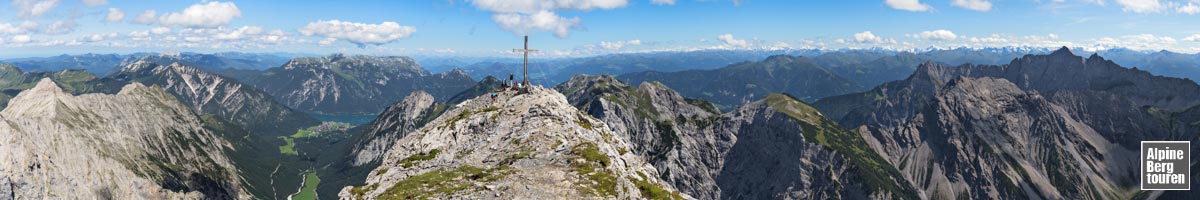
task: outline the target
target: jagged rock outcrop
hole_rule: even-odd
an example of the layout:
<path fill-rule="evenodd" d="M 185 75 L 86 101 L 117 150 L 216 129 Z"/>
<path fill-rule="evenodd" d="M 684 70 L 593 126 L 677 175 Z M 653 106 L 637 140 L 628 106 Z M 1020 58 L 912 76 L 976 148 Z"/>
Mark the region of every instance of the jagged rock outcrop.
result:
<path fill-rule="evenodd" d="M 704 130 L 719 113 L 713 105 L 701 100 L 693 100 L 696 105 L 691 104 L 675 92 L 656 82 L 643 83 L 638 87 L 629 86 L 608 75 L 589 76 L 585 75 L 578 75 L 554 88 L 565 94 L 573 105 L 586 113 L 604 121 L 618 135 L 629 141 L 632 146 L 631 152 L 643 156 L 658 169 L 663 179 L 682 191 L 700 199 L 715 199 L 718 193 L 715 177 L 720 166 L 719 156 L 731 145 L 733 136 L 729 133 L 717 134 Z"/>
<path fill-rule="evenodd" d="M 144 61 L 130 64 L 108 78 L 124 82 L 137 82 L 149 85 L 157 85 L 162 87 L 181 101 L 195 112 L 204 115 L 213 115 L 219 118 L 244 128 L 249 131 L 273 136 L 291 134 L 300 128 L 316 125 L 318 121 L 303 113 L 297 112 L 276 102 L 267 94 L 240 82 L 178 63 L 163 65 Z"/>
<path fill-rule="evenodd" d="M 918 198 L 916 190 L 908 186 L 896 170 L 878 155 L 866 150 L 864 140 L 840 127 L 809 106 L 789 96 L 773 94 L 722 115 L 712 104 L 702 100 L 686 99 L 660 83 L 643 83 L 638 87 L 628 86 L 610 76 L 595 76 L 579 75 L 555 88 L 567 94 L 573 105 L 610 125 L 618 135 L 631 141 L 633 152 L 649 159 L 665 180 L 683 192 L 701 199 L 772 199 L 785 198 L 808 199 L 847 198 Z"/>
<path fill-rule="evenodd" d="M 405 136 L 411 132 L 419 128 L 445 110 L 448 106 L 435 104 L 434 97 L 422 91 L 416 91 L 407 96 L 404 100 L 389 107 L 373 121 L 366 125 L 361 138 L 354 145 L 351 153 L 355 155 L 352 161 L 354 166 L 358 166 L 381 159 L 386 152 L 392 148 L 393 142 Z"/>
<path fill-rule="evenodd" d="M 347 56 L 340 54 L 317 58 L 295 58 L 283 66 L 266 70 L 260 77 L 254 79 L 252 83 L 288 106 L 303 111 L 330 114 L 353 114 L 376 113 L 414 91 L 424 90 L 436 98 L 444 100 L 476 83 L 463 70 L 454 70 L 439 74 L 431 74 L 409 57 L 391 56 L 385 57 L 363 56 Z"/>
<path fill-rule="evenodd" d="M 1072 54 L 1064 48 L 1047 55 L 1028 55 L 1001 66 L 973 65 L 949 67 L 931 63 L 921 64 L 909 79 L 887 83 L 867 92 L 821 99 L 816 105 L 868 140 L 871 148 L 897 167 L 911 184 L 918 186 L 926 197 L 936 199 L 965 198 L 986 199 L 1030 198 L 1051 199 L 1126 199 L 1137 195 L 1138 143 L 1144 140 L 1198 140 L 1195 133 L 1183 132 L 1196 125 L 1182 125 L 1174 111 L 1196 106 L 1200 101 L 1200 86 L 1187 80 L 1154 76 L 1140 70 L 1123 68 L 1094 55 L 1086 59 Z"/>
<path fill-rule="evenodd" d="M 631 147 L 629 142 L 618 136 L 603 122 L 587 115 L 570 106 L 562 95 L 552 90 L 534 87 L 526 94 L 519 94 L 515 91 L 504 91 L 494 100 L 489 95 L 465 101 L 419 129 L 395 141 L 391 150 L 386 154 L 380 167 L 372 172 L 364 185 L 346 188 L 338 195 L 342 198 L 400 198 L 528 199 L 669 198 L 685 198 L 662 181 L 653 167 L 645 162 L 641 156 L 627 152 Z"/>
<path fill-rule="evenodd" d="M 223 152 L 232 146 L 217 134 L 205 129 L 200 118 L 169 94 L 156 87 L 147 87 L 137 83 L 127 85 L 116 94 L 86 94 L 72 97 L 47 78 L 40 81 L 36 86 L 17 95 L 0 114 L 0 153 L 0 189 L 0 199 L 53 199 L 62 198 L 85 199 L 249 199 L 250 195 L 242 185 L 242 180 L 230 160 Z"/>

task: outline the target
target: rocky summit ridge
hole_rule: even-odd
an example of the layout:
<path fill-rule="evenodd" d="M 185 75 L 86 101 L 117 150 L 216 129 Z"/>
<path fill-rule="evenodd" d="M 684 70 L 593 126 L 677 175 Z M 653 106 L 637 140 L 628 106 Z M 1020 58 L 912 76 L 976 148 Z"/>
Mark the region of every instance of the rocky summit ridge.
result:
<path fill-rule="evenodd" d="M 615 133 L 602 121 L 581 112 L 570 105 L 562 94 L 550 89 L 531 87 L 528 93 L 521 94 L 512 90 L 498 92 L 498 98 L 485 95 L 462 102 L 420 128 L 398 139 L 384 157 L 381 165 L 369 175 L 364 185 L 343 188 L 340 198 L 392 199 L 435 198 L 487 199 L 551 199 L 574 198 L 590 199 L 633 198 L 681 199 L 686 197 L 658 178 L 657 171 L 640 156 L 630 153 L 631 145 Z"/>

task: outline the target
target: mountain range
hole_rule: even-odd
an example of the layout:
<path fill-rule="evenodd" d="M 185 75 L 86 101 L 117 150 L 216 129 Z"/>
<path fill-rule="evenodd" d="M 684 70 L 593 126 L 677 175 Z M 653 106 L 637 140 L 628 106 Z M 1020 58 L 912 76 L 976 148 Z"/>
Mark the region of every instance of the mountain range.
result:
<path fill-rule="evenodd" d="M 555 87 L 506 88 L 495 74 L 508 71 L 474 67 L 446 68 L 434 74 L 408 56 L 334 56 L 293 58 L 275 66 L 260 68 L 232 67 L 226 56 L 263 62 L 278 62 L 246 55 L 146 55 L 122 58 L 116 70 L 99 76 L 84 70 L 41 71 L 0 63 L 0 149 L 12 154 L 0 154 L 0 175 L 0 197 L 27 199 L 73 197 L 93 199 L 282 199 L 292 198 L 351 199 L 550 199 L 573 198 L 608 199 L 1185 199 L 1195 195 L 1189 191 L 1138 191 L 1139 141 L 1200 141 L 1200 85 L 1179 75 L 1161 76 L 1151 67 L 1127 67 L 1117 60 L 1139 60 L 1143 63 L 1176 63 L 1179 69 L 1187 68 L 1187 54 L 1110 50 L 1079 56 L 1066 47 L 1058 49 L 965 49 L 900 52 L 882 50 L 649 53 L 557 59 L 538 64 L 540 83 L 554 83 Z M 360 125 L 317 121 L 309 114 L 374 115 L 373 121 Z M 441 59 L 442 63 L 490 62 L 489 66 L 506 66 L 504 59 Z"/>
<path fill-rule="evenodd" d="M 476 82 L 463 71 L 454 70 L 439 74 L 431 74 L 409 57 L 346 56 L 338 54 L 325 57 L 315 58 L 306 57 L 294 59 L 281 66 L 268 69 L 246 81 L 271 94 L 276 100 L 301 111 L 328 114 L 370 114 L 377 113 L 387 105 L 395 102 L 414 91 L 425 91 L 440 99 L 446 99 L 468 88 Z"/>
<path fill-rule="evenodd" d="M 1156 76 L 1140 70 L 1124 68 L 1096 55 L 1085 58 L 1073 55 L 1069 49 L 1064 48 L 1047 55 L 1026 55 L 1005 65 L 967 65 L 952 67 L 931 63 L 922 64 L 908 79 L 886 83 L 867 92 L 830 97 L 816 102 L 816 106 L 868 141 L 873 149 L 899 168 L 911 184 L 920 186 L 926 198 L 1006 198 L 1126 199 L 1146 195 L 1137 192 L 1138 172 L 1137 149 L 1140 141 L 1174 140 L 1197 141 L 1194 124 L 1186 124 L 1189 119 L 1174 117 L 1191 115 L 1199 101 L 1200 87 L 1188 80 Z"/>

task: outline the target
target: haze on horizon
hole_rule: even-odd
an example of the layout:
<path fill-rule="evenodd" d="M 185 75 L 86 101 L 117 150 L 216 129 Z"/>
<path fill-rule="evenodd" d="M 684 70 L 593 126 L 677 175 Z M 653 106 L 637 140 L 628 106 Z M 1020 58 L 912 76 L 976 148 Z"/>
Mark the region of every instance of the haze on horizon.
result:
<path fill-rule="evenodd" d="M 136 1 L 100 0 L 14 0 L 0 5 L 0 58 L 8 58 L 89 53 L 179 52 L 279 52 L 325 54 L 509 56 L 520 46 L 520 35 L 531 35 L 533 48 L 542 50 L 545 57 L 580 56 L 632 52 L 719 49 L 745 49 L 749 50 L 877 48 L 896 50 L 969 47 L 1073 47 L 1091 51 L 1118 48 L 1153 51 L 1162 50 L 1189 53 L 1200 52 L 1200 17 L 1200 0 L 894 0 L 805 2 L 764 0 L 471 0 L 329 2 L 325 1 L 163 1 L 150 4 Z"/>

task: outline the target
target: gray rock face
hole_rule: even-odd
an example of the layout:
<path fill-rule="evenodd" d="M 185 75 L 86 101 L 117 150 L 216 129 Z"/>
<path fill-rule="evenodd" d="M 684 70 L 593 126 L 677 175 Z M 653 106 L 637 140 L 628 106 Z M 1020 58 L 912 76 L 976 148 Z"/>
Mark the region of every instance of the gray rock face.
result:
<path fill-rule="evenodd" d="M 412 93 L 402 101 L 387 108 L 378 118 L 367 125 L 361 140 L 356 144 L 352 150 L 355 155 L 353 161 L 353 165 L 358 166 L 381 159 L 386 151 L 392 148 L 393 142 L 403 137 L 422 126 L 434 116 L 439 114 L 435 107 L 434 97 L 422 91 L 417 91 Z M 440 109 L 445 109 L 444 104 Z"/>
<path fill-rule="evenodd" d="M 265 93 L 240 82 L 177 63 L 169 65 L 163 65 L 147 62 L 136 62 L 125 67 L 111 77 L 116 80 L 137 82 L 149 85 L 157 85 L 162 87 L 192 109 L 196 113 L 215 116 L 253 132 L 260 132 L 270 136 L 289 134 L 294 133 L 296 129 L 319 124 L 316 120 L 303 113 L 297 112 L 278 103 Z"/>
<path fill-rule="evenodd" d="M 782 95 L 769 95 L 763 100 L 753 102 L 728 113 L 720 114 L 712 104 L 699 100 L 685 99 L 670 89 L 656 83 L 644 83 L 637 87 L 630 87 L 608 76 L 591 76 L 579 75 L 555 88 L 568 94 L 568 99 L 577 107 L 609 124 L 619 135 L 628 139 L 634 147 L 634 152 L 648 158 L 666 181 L 685 193 L 701 199 L 771 199 L 786 198 L 809 199 L 844 198 L 916 198 L 917 192 L 906 184 L 896 170 L 879 156 L 865 150 L 866 143 L 856 135 L 844 130 L 812 108 L 790 97 Z M 813 137 L 822 137 L 825 141 L 819 142 Z M 873 179 L 869 185 L 866 179 Z"/>
<path fill-rule="evenodd" d="M 647 158 L 663 176 L 662 178 L 684 192 L 700 199 L 715 199 L 717 195 L 715 176 L 720 166 L 720 155 L 733 144 L 729 141 L 733 136 L 727 133 L 721 135 L 701 130 L 712 124 L 707 122 L 717 115 L 698 106 L 689 104 L 678 94 L 666 87 L 656 83 L 644 83 L 637 87 L 628 86 L 611 76 L 605 75 L 594 76 L 578 75 L 554 88 L 568 96 L 569 101 L 583 111 L 605 122 L 620 136 L 628 140 L 633 147 L 632 152 Z"/>
<path fill-rule="evenodd" d="M 269 69 L 251 83 L 267 92 L 279 101 L 290 107 L 307 112 L 313 112 L 329 114 L 353 114 L 374 113 L 399 100 L 413 91 L 422 90 L 427 92 L 438 99 L 444 100 L 472 86 L 476 82 L 463 71 L 455 70 L 440 74 L 431 74 L 409 57 L 400 57 L 346 56 L 339 54 L 330 56 L 317 58 L 296 58 L 281 67 Z"/>
<path fill-rule="evenodd" d="M 1186 132 L 1196 125 L 1181 125 L 1188 114 L 1172 111 L 1195 106 L 1200 100 L 1200 86 L 1185 80 L 1153 76 L 1141 71 L 1123 68 L 1096 56 L 1084 59 L 1062 49 L 1049 55 L 1027 56 L 1014 60 L 1010 65 L 946 67 L 930 63 L 922 64 L 909 79 L 887 83 L 868 92 L 827 98 L 817 102 L 818 107 L 839 118 L 842 125 L 853 127 L 870 145 L 873 150 L 898 167 L 908 182 L 919 187 L 924 197 L 936 199 L 960 198 L 987 199 L 1033 198 L 1038 199 L 1124 199 L 1139 195 L 1136 189 L 1138 165 L 1137 143 L 1144 140 L 1197 140 L 1195 134 Z"/>
<path fill-rule="evenodd" d="M 88 94 L 73 96 L 65 92 L 48 79 L 43 79 L 33 88 L 23 92 L 13 98 L 9 106 L 0 112 L 0 153 L 0 181 L 0 198 L 11 199 L 244 199 L 250 198 L 230 160 L 223 152 L 232 146 L 216 134 L 204 128 L 200 119 L 171 95 L 156 87 L 147 87 L 137 83 L 127 85 L 118 94 Z"/>
<path fill-rule="evenodd" d="M 339 196 L 343 198 L 396 198 L 519 199 L 686 198 L 660 179 L 656 170 L 637 154 L 627 153 L 633 147 L 602 121 L 591 117 L 570 106 L 565 97 L 553 90 L 534 87 L 526 94 L 518 94 L 514 91 L 501 92 L 495 100 L 488 96 L 478 97 L 461 103 L 419 129 L 393 142 L 393 146 L 384 157 L 382 163 L 367 179 L 365 185 L 343 189 Z"/>

